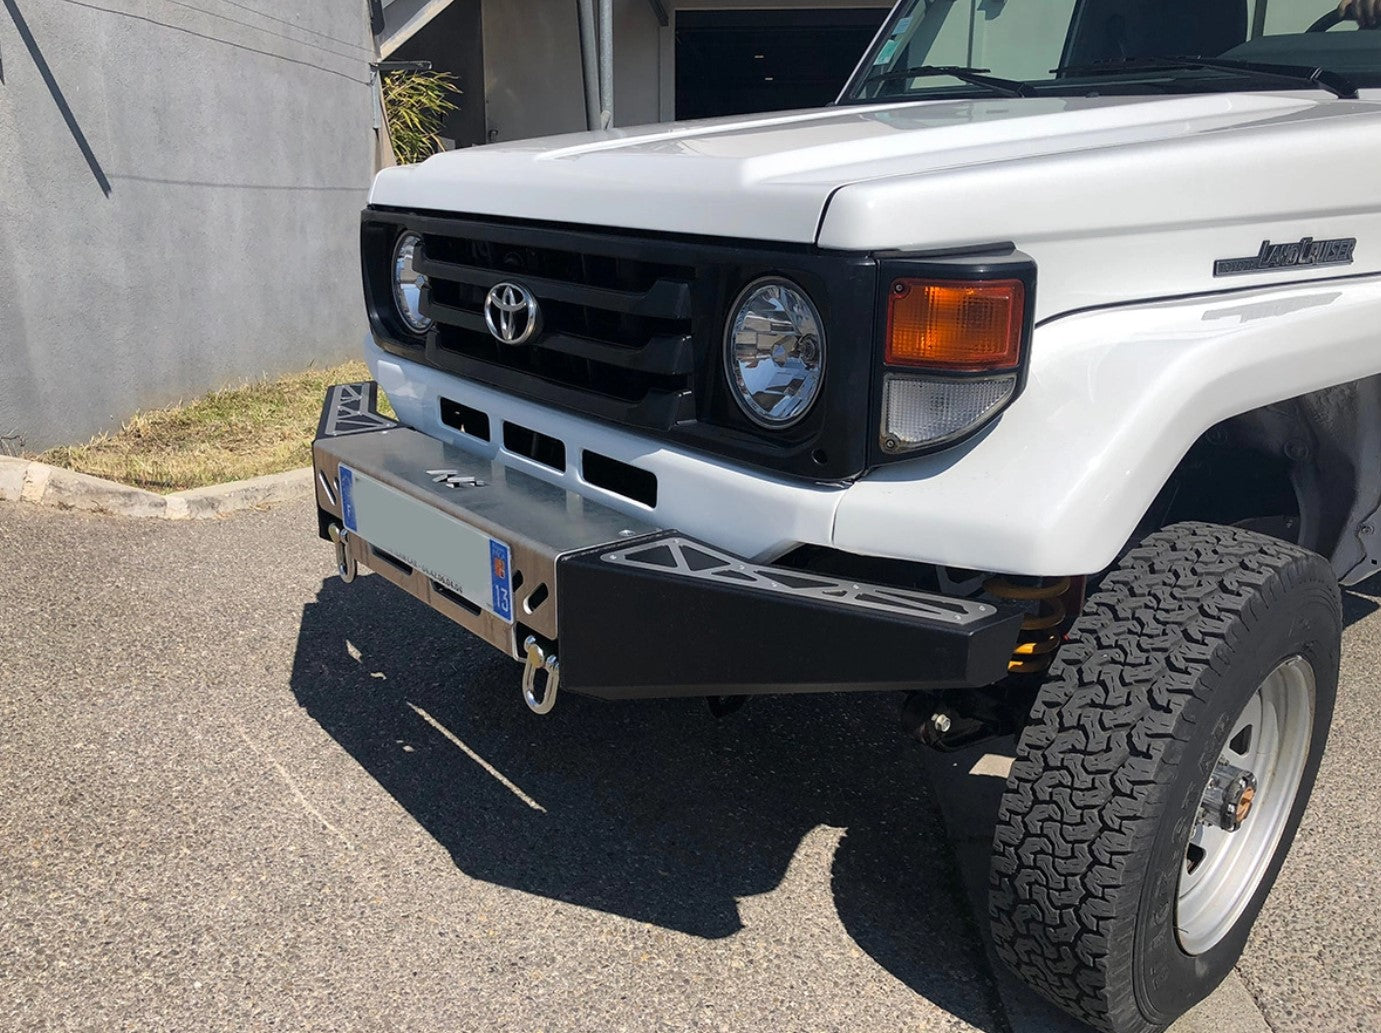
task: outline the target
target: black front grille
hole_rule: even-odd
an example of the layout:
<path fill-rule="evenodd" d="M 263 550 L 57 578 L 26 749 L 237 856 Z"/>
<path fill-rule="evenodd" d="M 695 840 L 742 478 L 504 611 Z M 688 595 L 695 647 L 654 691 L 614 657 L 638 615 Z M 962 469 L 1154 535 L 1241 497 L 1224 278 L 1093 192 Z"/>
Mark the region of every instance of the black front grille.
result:
<path fill-rule="evenodd" d="M 865 440 L 856 418 L 867 399 L 876 268 L 868 256 L 826 255 L 813 248 L 749 248 L 728 243 L 413 212 L 368 209 L 363 226 L 365 288 L 375 332 L 382 346 L 501 390 L 779 470 L 825 480 L 854 475 L 863 469 Z M 863 338 L 852 352 L 832 353 L 829 376 L 834 399 L 857 398 L 858 405 L 843 406 L 823 397 L 810 418 L 788 432 L 764 432 L 746 419 L 729 396 L 722 375 L 722 330 L 728 306 L 746 283 L 766 274 L 791 275 L 809 290 L 826 319 L 846 323 Z M 436 324 L 425 339 L 407 335 L 392 317 L 389 261 L 399 232 L 417 231 L 424 241 L 415 268 L 428 279 L 421 306 Z M 517 347 L 495 339 L 484 322 L 484 302 L 491 287 L 506 281 L 523 286 L 538 300 L 542 314 L 541 333 Z"/>

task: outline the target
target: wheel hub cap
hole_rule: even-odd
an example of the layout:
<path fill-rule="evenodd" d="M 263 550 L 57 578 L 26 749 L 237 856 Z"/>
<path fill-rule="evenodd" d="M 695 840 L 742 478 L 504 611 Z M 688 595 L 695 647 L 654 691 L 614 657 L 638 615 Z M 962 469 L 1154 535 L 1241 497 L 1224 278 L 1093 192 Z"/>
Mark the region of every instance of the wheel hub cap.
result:
<path fill-rule="evenodd" d="M 1176 908 L 1176 927 L 1181 946 L 1190 955 L 1202 954 L 1217 945 L 1236 925 L 1263 881 L 1290 819 L 1312 742 L 1315 681 L 1312 667 L 1299 655 L 1282 662 L 1261 683 L 1235 721 L 1203 792 L 1180 872 Z"/>
<path fill-rule="evenodd" d="M 1210 823 L 1230 833 L 1240 828 L 1250 812 L 1257 790 L 1257 781 L 1254 773 L 1221 760 L 1217 764 L 1201 799 L 1197 823 Z"/>

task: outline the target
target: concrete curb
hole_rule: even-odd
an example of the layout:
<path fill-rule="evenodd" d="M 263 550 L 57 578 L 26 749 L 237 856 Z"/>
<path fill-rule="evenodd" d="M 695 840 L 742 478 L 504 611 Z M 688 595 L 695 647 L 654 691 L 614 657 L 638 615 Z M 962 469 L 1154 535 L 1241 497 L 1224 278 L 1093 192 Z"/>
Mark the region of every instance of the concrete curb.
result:
<path fill-rule="evenodd" d="M 16 501 L 125 517 L 179 520 L 211 518 L 292 499 L 310 491 L 313 476 L 311 467 L 165 495 L 33 461 L 0 456 L 0 501 Z"/>

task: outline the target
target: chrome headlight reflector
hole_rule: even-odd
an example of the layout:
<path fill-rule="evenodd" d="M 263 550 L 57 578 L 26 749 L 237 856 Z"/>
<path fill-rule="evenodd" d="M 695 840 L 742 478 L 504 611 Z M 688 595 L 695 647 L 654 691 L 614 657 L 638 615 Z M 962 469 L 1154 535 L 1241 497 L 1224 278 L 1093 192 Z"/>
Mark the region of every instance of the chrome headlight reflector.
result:
<path fill-rule="evenodd" d="M 433 324 L 433 320 L 421 312 L 421 291 L 427 286 L 427 278 L 415 270 L 414 263 L 422 243 L 422 236 L 409 230 L 399 236 L 394 248 L 392 266 L 392 283 L 394 302 L 399 315 L 406 327 L 417 335 L 425 334 Z"/>
<path fill-rule="evenodd" d="M 823 321 L 804 289 L 781 277 L 764 277 L 746 286 L 732 308 L 725 335 L 726 375 L 736 401 L 748 417 L 759 425 L 774 429 L 789 427 L 804 418 L 820 393 L 825 369 L 826 347 Z"/>

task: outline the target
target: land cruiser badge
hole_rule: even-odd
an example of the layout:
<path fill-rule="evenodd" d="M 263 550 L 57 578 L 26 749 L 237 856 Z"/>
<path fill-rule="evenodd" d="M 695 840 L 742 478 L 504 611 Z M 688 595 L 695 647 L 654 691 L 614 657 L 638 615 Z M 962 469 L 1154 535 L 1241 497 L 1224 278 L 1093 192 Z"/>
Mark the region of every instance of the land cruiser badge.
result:
<path fill-rule="evenodd" d="M 1238 275 L 1298 267 L 1347 265 L 1352 263 L 1357 238 L 1318 240 L 1306 236 L 1297 242 L 1275 244 L 1266 239 L 1257 254 L 1249 257 L 1216 260 L 1214 264 L 1214 276 Z"/>

